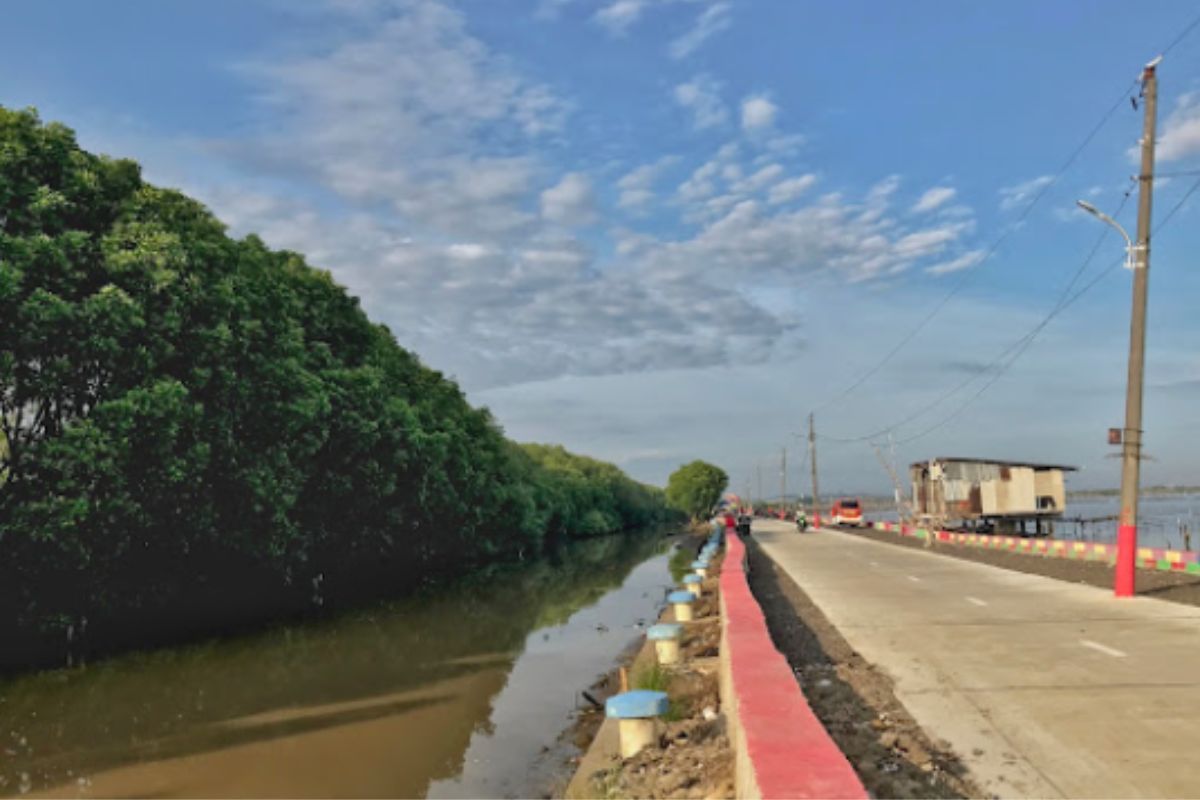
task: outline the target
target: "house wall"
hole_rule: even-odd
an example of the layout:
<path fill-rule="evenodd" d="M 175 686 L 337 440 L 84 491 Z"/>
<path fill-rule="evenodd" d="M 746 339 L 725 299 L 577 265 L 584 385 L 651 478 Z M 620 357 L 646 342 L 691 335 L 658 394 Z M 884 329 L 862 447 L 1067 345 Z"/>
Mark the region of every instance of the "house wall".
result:
<path fill-rule="evenodd" d="M 1065 509 L 1065 485 L 1062 470 L 1044 470 L 1036 473 L 1035 478 L 1035 490 L 1037 497 L 1049 496 L 1054 499 L 1054 510 L 1061 511 Z"/>

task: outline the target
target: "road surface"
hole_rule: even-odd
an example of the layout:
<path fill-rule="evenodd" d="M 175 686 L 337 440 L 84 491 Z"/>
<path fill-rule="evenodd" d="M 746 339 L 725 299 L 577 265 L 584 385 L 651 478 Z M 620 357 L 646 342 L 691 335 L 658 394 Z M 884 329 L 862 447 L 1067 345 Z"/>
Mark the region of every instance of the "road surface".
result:
<path fill-rule="evenodd" d="M 754 539 L 797 583 L 860 654 L 894 678 L 896 696 L 931 737 L 948 741 L 984 790 L 1003 797 L 1196 797 L 1200 794 L 1200 608 L 1143 598 L 1117 600 L 1107 591 L 827 531 L 799 535 L 791 523 L 754 520 Z"/>

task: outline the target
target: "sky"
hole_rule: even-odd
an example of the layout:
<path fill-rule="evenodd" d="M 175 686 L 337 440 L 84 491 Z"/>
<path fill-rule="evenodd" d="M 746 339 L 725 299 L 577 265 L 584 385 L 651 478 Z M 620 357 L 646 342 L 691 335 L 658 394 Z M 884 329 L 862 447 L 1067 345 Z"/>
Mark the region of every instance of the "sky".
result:
<path fill-rule="evenodd" d="M 831 492 L 886 492 L 892 484 L 866 438 L 894 439 L 897 464 L 945 454 L 1077 464 L 1072 487 L 1116 487 L 1120 470 L 1105 429 L 1123 425 L 1131 272 L 1120 268 L 1124 240 L 1073 205 L 1086 198 L 1134 230 L 1137 195 L 1128 196 L 1143 116 L 1129 104 L 1141 67 L 1185 32 L 1199 11 L 1193 2 L 1006 2 L 709 0 L 16 0 L 5 4 L 5 47 L 0 49 L 0 105 L 27 107 L 73 128 L 86 149 L 140 161 L 148 180 L 185 191 L 207 204 L 236 237 L 253 233 L 328 270 L 425 363 L 455 378 L 516 440 L 552 442 L 619 464 L 636 478 L 661 485 L 679 464 L 699 457 L 724 466 L 737 490 L 778 494 L 785 447 L 789 493 L 807 482 L 806 418 L 815 414 L 822 489 Z M 1200 179 L 1200 28 L 1170 48 L 1161 65 L 1155 223 L 1176 210 L 1153 240 L 1146 387 L 1144 483 L 1200 484 L 1200 270 L 1200 194 L 1187 195 Z"/>

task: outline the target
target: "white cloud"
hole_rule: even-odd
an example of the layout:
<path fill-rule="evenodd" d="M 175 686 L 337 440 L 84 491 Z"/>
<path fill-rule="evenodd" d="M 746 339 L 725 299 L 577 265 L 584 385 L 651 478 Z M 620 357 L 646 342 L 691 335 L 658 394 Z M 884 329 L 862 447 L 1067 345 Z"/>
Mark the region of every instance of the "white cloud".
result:
<path fill-rule="evenodd" d="M 581 173 L 576 172 L 565 174 L 558 184 L 541 192 L 541 202 L 542 216 L 549 221 L 569 225 L 583 225 L 596 221 L 595 201 L 590 180 Z"/>
<path fill-rule="evenodd" d="M 619 207 L 629 209 L 640 209 L 649 203 L 654 197 L 653 185 L 659 178 L 664 170 L 677 161 L 676 157 L 667 155 L 652 163 L 643 165 L 631 171 L 618 180 L 617 187 L 621 190 L 617 203 Z"/>
<path fill-rule="evenodd" d="M 741 124 L 743 129 L 748 132 L 755 132 L 771 128 L 773 125 L 779 109 L 766 95 L 759 94 L 745 98 L 741 105 Z"/>
<path fill-rule="evenodd" d="M 1002 188 L 998 191 L 1001 197 L 1000 206 L 1001 210 L 1011 210 L 1024 206 L 1053 181 L 1053 176 L 1043 175 L 1012 186 Z"/>
<path fill-rule="evenodd" d="M 466 260 L 477 260 L 486 257 L 491 254 L 491 250 L 485 245 L 477 243 L 456 243 L 447 247 L 447 254 L 454 258 Z"/>
<path fill-rule="evenodd" d="M 1190 92 L 1180 97 L 1175 107 L 1165 121 L 1157 143 L 1156 156 L 1161 161 L 1173 161 L 1200 154 L 1200 93 Z M 1141 157 L 1136 147 L 1132 152 L 1135 162 Z"/>
<path fill-rule="evenodd" d="M 775 205 L 789 202 L 796 199 L 814 185 L 817 181 L 817 177 L 812 173 L 784 180 L 771 187 L 768 193 L 768 202 Z"/>
<path fill-rule="evenodd" d="M 924 192 L 912 208 L 912 213 L 924 213 L 932 211 L 940 207 L 951 200 L 956 196 L 957 192 L 954 188 L 948 187 L 933 187 Z"/>
<path fill-rule="evenodd" d="M 829 273 L 854 282 L 884 277 L 936 256 L 961 243 L 972 230 L 973 220 L 962 220 L 913 229 L 902 227 L 889 205 L 900 179 L 891 175 L 869 189 L 861 202 L 848 202 L 837 194 L 828 194 L 807 205 L 791 210 L 774 209 L 749 196 L 717 191 L 722 162 L 730 158 L 728 151 L 723 159 L 719 157 L 706 162 L 680 189 L 680 199 L 685 205 L 685 217 L 701 224 L 693 237 L 641 248 L 643 266 L 656 273 L 700 276 L 713 285 L 735 285 L 740 282 L 801 282 L 814 273 Z M 799 175 L 796 186 L 813 184 L 816 178 Z"/>
<path fill-rule="evenodd" d="M 962 251 L 969 227 L 910 225 L 891 209 L 897 178 L 888 178 L 856 200 L 829 193 L 797 208 L 792 204 L 816 183 L 815 175 L 788 174 L 789 159 L 765 145 L 778 135 L 768 129 L 755 146 L 729 141 L 704 162 L 687 164 L 688 179 L 656 211 L 679 213 L 679 234 L 622 229 L 589 231 L 586 241 L 571 229 L 598 220 L 596 196 L 611 189 L 621 209 L 648 208 L 675 157 L 645 163 L 603 186 L 541 143 L 568 123 L 566 102 L 520 72 L 467 32 L 462 15 L 432 0 L 414 0 L 329 30 L 327 44 L 309 42 L 306 55 L 250 68 L 268 124 L 259 142 L 222 142 L 212 153 L 234 159 L 243 172 L 238 191 L 199 191 L 239 234 L 257 230 L 270 245 L 301 251 L 363 299 L 365 309 L 432 365 L 460 378 L 468 389 L 561 377 L 761 363 L 782 347 L 799 348 L 798 322 L 787 305 L 767 305 L 745 286 L 770 286 L 787 294 L 823 275 L 842 282 L 876 279 Z M 714 80 L 700 75 L 676 94 L 704 126 L 727 121 Z M 257 174 L 275 196 L 247 190 Z M 279 195 L 279 183 L 288 181 L 298 190 Z"/>
<path fill-rule="evenodd" d="M 947 274 L 972 267 L 981 262 L 986 254 L 983 250 L 971 250 L 956 258 L 936 264 L 926 268 L 926 272 L 933 275 Z"/>
<path fill-rule="evenodd" d="M 784 167 L 777 163 L 772 163 L 765 166 L 743 179 L 735 181 L 731 187 L 737 194 L 749 194 L 757 192 L 781 178 L 784 173 Z"/>
<path fill-rule="evenodd" d="M 593 19 L 613 35 L 624 35 L 630 26 L 638 20 L 646 4 L 643 0 L 615 0 L 595 13 Z"/>
<path fill-rule="evenodd" d="M 902 180 L 899 175 L 894 174 L 886 177 L 878 182 L 869 189 L 866 198 L 869 206 L 882 206 L 888 202 L 898 189 Z"/>
<path fill-rule="evenodd" d="M 731 2 L 718 2 L 708 7 L 698 15 L 694 24 L 688 31 L 670 43 L 669 52 L 672 58 L 678 60 L 686 57 L 695 51 L 706 41 L 714 35 L 728 28 L 731 23 Z"/>
<path fill-rule="evenodd" d="M 692 113 L 694 129 L 701 130 L 722 125 L 728 120 L 728 112 L 720 97 L 720 84 L 708 75 L 701 74 L 696 76 L 687 82 L 676 86 L 673 91 L 675 102 Z"/>
<path fill-rule="evenodd" d="M 333 16 L 327 43 L 311 42 L 305 52 L 279 61 L 247 64 L 240 71 L 257 85 L 264 110 L 274 120 L 258 139 L 214 142 L 213 152 L 236 159 L 242 167 L 314 181 L 353 203 L 387 203 L 412 224 L 432 226 L 450 235 L 510 235 L 527 230 L 535 221 L 522 202 L 536 180 L 536 159 L 478 145 L 482 139 L 530 140 L 562 129 L 568 106 L 543 85 L 525 78 L 468 33 L 462 14 L 439 3 L 426 0 L 402 5 L 402 13 L 381 9 L 368 26 L 359 24 L 370 9 L 355 6 L 353 23 L 340 30 Z"/>
<path fill-rule="evenodd" d="M 716 192 L 716 186 L 714 180 L 720 169 L 720 164 L 714 159 L 697 168 L 687 180 L 678 187 L 677 192 L 680 200 L 686 203 L 694 202 L 710 196 Z"/>
<path fill-rule="evenodd" d="M 895 252 L 901 256 L 918 258 L 940 253 L 951 243 L 959 239 L 962 234 L 971 227 L 971 223 L 953 223 L 905 235 L 895 242 L 894 247 Z"/>

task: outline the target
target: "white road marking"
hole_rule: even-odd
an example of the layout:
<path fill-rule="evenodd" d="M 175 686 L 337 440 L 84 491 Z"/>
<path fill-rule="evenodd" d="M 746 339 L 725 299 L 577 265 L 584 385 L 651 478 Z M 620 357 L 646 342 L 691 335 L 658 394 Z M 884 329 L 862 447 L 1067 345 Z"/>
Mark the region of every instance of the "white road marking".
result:
<path fill-rule="evenodd" d="M 912 575 L 907 576 L 910 581 L 917 582 L 921 582 L 921 579 L 917 577 Z"/>
<path fill-rule="evenodd" d="M 970 596 L 966 596 L 966 600 L 971 603 L 975 605 L 983 607 L 988 605 L 987 601 L 974 597 Z"/>
<path fill-rule="evenodd" d="M 1113 657 L 1119 658 L 1123 658 L 1128 655 L 1124 652 L 1090 640 L 1080 639 L 1079 643 L 1084 646 Z"/>

